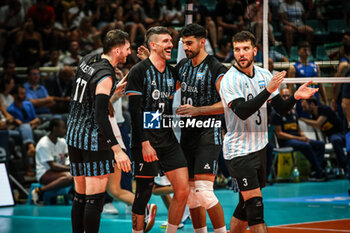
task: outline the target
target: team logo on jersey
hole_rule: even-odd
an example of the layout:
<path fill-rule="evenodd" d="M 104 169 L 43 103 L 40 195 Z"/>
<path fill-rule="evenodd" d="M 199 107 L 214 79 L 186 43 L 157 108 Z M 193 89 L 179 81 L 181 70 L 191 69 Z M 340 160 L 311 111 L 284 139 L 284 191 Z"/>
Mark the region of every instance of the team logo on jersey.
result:
<path fill-rule="evenodd" d="M 186 71 L 184 72 L 183 72 L 182 76 L 185 77 L 186 77 L 187 73 Z"/>
<path fill-rule="evenodd" d="M 204 72 L 200 73 L 198 71 L 196 78 L 198 80 L 202 80 L 203 76 L 204 78 L 205 73 Z"/>
<path fill-rule="evenodd" d="M 211 169 L 210 165 L 207 163 L 206 163 L 203 169 L 209 170 L 210 169 Z"/>
<path fill-rule="evenodd" d="M 259 82 L 258 80 L 258 84 L 260 88 L 260 89 L 264 89 L 265 87 L 265 81 L 264 80 L 260 80 Z"/>
<path fill-rule="evenodd" d="M 167 79 L 167 85 L 169 86 L 173 86 L 174 84 L 174 83 L 173 79 Z"/>
<path fill-rule="evenodd" d="M 157 89 L 155 89 L 152 93 L 152 97 L 154 100 L 158 100 L 160 97 L 160 91 Z"/>
<path fill-rule="evenodd" d="M 154 79 L 151 83 L 152 86 L 156 86 L 156 83 Z"/>
<path fill-rule="evenodd" d="M 181 91 L 184 92 L 187 90 L 187 84 L 184 82 L 182 82 L 181 85 Z"/>
<path fill-rule="evenodd" d="M 144 115 L 144 121 L 143 128 L 146 129 L 160 129 L 161 127 L 161 117 L 160 119 L 161 114 L 158 109 L 156 112 L 144 112 L 143 117 Z"/>

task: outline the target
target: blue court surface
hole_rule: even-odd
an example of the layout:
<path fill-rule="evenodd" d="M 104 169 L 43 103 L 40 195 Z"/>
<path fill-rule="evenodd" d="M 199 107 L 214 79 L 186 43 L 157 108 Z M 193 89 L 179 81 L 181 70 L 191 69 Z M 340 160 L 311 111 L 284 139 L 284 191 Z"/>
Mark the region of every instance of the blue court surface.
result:
<path fill-rule="evenodd" d="M 318 229 L 328 222 L 335 222 L 330 220 L 350 220 L 350 199 L 348 193 L 350 186 L 348 180 L 334 180 L 326 182 L 310 183 L 311 182 L 295 183 L 277 183 L 263 189 L 265 212 L 265 219 L 268 226 L 272 227 L 271 232 L 277 226 L 294 224 L 309 223 L 315 223 L 313 228 L 309 229 L 298 227 L 299 231 L 293 229 L 289 227 L 281 227 L 281 229 L 289 229 L 289 232 L 316 232 L 311 229 Z M 71 232 L 70 217 L 70 212 L 71 206 L 58 205 L 52 206 L 17 205 L 13 207 L 0 208 L 0 233 L 42 233 L 47 232 L 54 233 Z M 117 232 L 122 233 L 131 232 L 131 217 L 130 212 L 123 203 L 115 200 L 114 204 L 119 211 L 119 215 L 102 215 L 100 230 L 101 233 L 106 233 Z M 228 226 L 235 207 L 238 201 L 238 194 L 225 189 L 220 189 L 215 191 L 224 209 L 226 225 Z M 150 232 L 166 232 L 160 226 L 167 218 L 167 211 L 159 196 L 153 196 L 150 202 L 156 203 L 158 207 L 158 211 L 155 224 Z M 193 232 L 191 221 L 187 221 L 184 228 L 177 232 Z M 327 229 L 319 232 L 350 232 L 350 228 L 344 227 L 340 230 L 332 229 Z M 209 219 L 207 218 L 209 232 L 214 232 Z"/>

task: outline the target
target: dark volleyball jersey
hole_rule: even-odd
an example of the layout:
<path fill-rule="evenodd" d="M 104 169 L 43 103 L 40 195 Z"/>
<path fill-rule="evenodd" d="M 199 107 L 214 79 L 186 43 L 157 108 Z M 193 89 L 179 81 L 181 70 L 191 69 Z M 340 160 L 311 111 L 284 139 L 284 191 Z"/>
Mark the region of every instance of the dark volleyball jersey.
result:
<path fill-rule="evenodd" d="M 128 75 L 128 82 L 126 88 L 126 93 L 136 93 L 142 95 L 141 108 L 142 112 L 144 132 L 146 137 L 154 148 L 159 148 L 168 146 L 177 141 L 171 127 L 163 127 L 165 122 L 169 119 L 172 114 L 172 102 L 173 96 L 176 90 L 176 74 L 174 68 L 167 64 L 165 69 L 162 73 L 158 71 L 156 67 L 151 62 L 149 58 L 133 66 Z M 141 143 L 139 135 L 132 129 L 132 147 L 141 147 Z"/>
<path fill-rule="evenodd" d="M 333 134 L 342 132 L 341 131 L 341 125 L 342 125 L 340 120 L 337 116 L 335 112 L 328 106 L 324 105 L 320 105 L 319 107 L 318 105 L 318 112 L 319 116 L 323 116 L 326 117 L 326 121 L 322 124 L 321 129 L 321 131 L 325 133 L 326 136 L 330 136 Z M 315 120 L 318 118 L 314 118 Z"/>
<path fill-rule="evenodd" d="M 292 111 L 284 115 L 283 116 L 274 111 L 272 112 L 271 117 L 271 124 L 277 126 L 281 126 L 281 131 L 295 136 L 300 136 L 299 131 L 298 121 L 297 114 L 296 114 L 293 109 Z M 279 143 L 284 142 L 284 140 L 278 139 Z"/>
<path fill-rule="evenodd" d="M 181 85 L 181 105 L 189 104 L 196 107 L 213 105 L 221 100 L 216 88 L 216 81 L 227 72 L 227 68 L 218 61 L 214 56 L 208 55 L 202 62 L 202 63 L 194 67 L 191 60 L 186 58 L 181 60 L 176 67 L 178 75 L 178 81 Z M 208 115 L 204 116 L 198 116 L 193 118 L 201 121 L 208 122 L 209 127 L 201 127 L 203 128 L 191 127 L 183 128 L 182 129 L 181 139 L 182 143 L 186 142 L 190 145 L 193 140 L 204 144 L 209 144 L 222 145 L 221 127 L 215 127 L 215 121 L 220 121 L 220 115 Z M 181 118 L 186 121 L 190 118 Z"/>
<path fill-rule="evenodd" d="M 116 82 L 115 71 L 107 59 L 101 58 L 101 54 L 95 55 L 91 55 L 89 54 L 82 58 L 79 64 L 73 84 L 69 115 L 67 122 L 67 131 L 66 138 L 67 144 L 75 148 L 91 151 L 97 151 L 111 149 L 107 144 L 106 139 L 100 130 L 95 118 L 95 92 L 97 84 L 104 78 L 107 77 L 112 76 L 113 82 L 113 86 L 110 95 L 115 91 Z M 108 114 L 108 110 L 106 110 L 106 114 Z"/>
<path fill-rule="evenodd" d="M 301 78 L 308 77 L 318 77 L 318 74 L 319 72 L 317 64 L 314 62 L 309 62 L 308 65 L 304 65 L 300 62 L 299 61 L 294 64 L 294 65 L 296 73 L 295 74 L 296 77 L 303 77 Z M 317 88 L 319 87 L 319 85 L 314 83 L 310 85 L 310 87 Z M 319 102 L 319 92 L 316 92 L 314 95 L 317 99 Z M 300 84 L 299 85 L 298 83 L 297 88 L 299 88 Z"/>
<path fill-rule="evenodd" d="M 350 83 L 343 83 L 341 86 L 341 94 L 342 98 L 348 98 L 349 100 L 350 96 Z M 342 58 L 339 62 L 339 63 L 346 62 L 350 64 L 350 59 L 346 57 Z M 346 77 L 350 77 L 350 68 L 345 75 Z M 339 99 L 341 99 L 340 97 Z"/>

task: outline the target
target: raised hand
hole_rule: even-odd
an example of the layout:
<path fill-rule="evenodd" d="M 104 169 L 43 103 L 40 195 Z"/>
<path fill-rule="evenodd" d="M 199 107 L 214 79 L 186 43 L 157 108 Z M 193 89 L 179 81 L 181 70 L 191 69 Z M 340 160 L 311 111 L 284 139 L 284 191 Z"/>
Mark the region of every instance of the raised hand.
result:
<path fill-rule="evenodd" d="M 144 46 L 142 45 L 139 47 L 138 48 L 137 52 L 138 52 L 137 56 L 142 60 L 143 60 L 147 59 L 150 55 L 150 54 L 149 50 Z"/>
<path fill-rule="evenodd" d="M 272 93 L 278 89 L 279 85 L 283 82 L 284 78 L 287 73 L 286 71 L 281 71 L 283 72 L 279 72 L 274 75 L 270 81 L 267 87 L 266 88 L 269 93 Z"/>
<path fill-rule="evenodd" d="M 296 100 L 303 99 L 308 99 L 316 93 L 319 89 L 320 88 L 315 88 L 307 87 L 313 82 L 311 79 L 310 81 L 306 83 L 299 87 L 295 93 L 294 92 L 294 97 Z"/>

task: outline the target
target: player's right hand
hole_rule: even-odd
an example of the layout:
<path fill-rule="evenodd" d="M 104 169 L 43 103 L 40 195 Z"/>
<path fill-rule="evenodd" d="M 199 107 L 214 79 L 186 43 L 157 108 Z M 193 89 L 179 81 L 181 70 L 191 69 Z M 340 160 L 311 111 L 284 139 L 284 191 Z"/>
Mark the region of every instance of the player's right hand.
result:
<path fill-rule="evenodd" d="M 115 145 L 112 149 L 114 153 L 115 161 L 116 159 L 117 168 L 120 169 L 125 172 L 129 172 L 131 169 L 131 162 L 129 158 L 121 148 L 120 145 Z"/>
<path fill-rule="evenodd" d="M 154 161 L 158 160 L 158 158 L 156 152 L 152 146 L 151 145 L 149 141 L 145 141 L 143 142 L 142 143 L 142 152 L 144 161 L 149 162 L 154 162 Z"/>
<path fill-rule="evenodd" d="M 283 82 L 284 78 L 287 73 L 286 71 L 281 71 L 283 72 L 279 72 L 274 75 L 270 81 L 267 87 L 266 88 L 269 93 L 272 93 L 278 89 L 279 85 Z"/>

